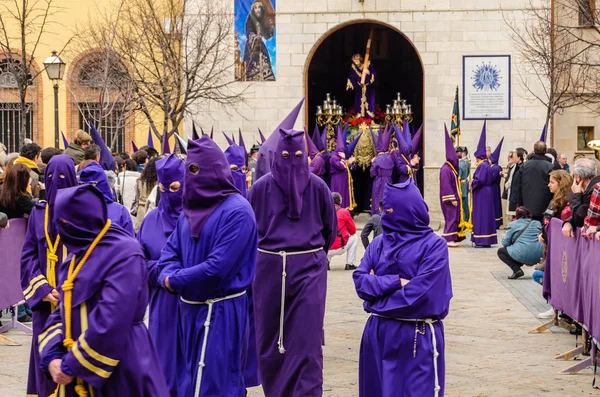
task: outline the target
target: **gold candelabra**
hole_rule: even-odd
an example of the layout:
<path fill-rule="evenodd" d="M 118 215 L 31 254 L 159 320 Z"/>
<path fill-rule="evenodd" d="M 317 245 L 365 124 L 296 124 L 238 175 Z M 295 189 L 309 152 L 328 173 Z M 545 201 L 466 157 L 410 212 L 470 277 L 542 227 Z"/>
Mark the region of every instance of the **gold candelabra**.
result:
<path fill-rule="evenodd" d="M 406 99 L 402 99 L 400 93 L 397 93 L 397 98 L 394 100 L 392 105 L 388 104 L 386 107 L 385 118 L 386 122 L 394 124 L 401 127 L 406 119 L 410 124 L 413 119 L 412 105 L 408 104 L 407 103 Z"/>
<path fill-rule="evenodd" d="M 336 132 L 337 126 L 342 123 L 344 114 L 343 107 L 337 103 L 337 102 L 334 98 L 332 101 L 330 93 L 327 93 L 322 106 L 317 106 L 316 117 L 317 124 L 321 127 L 326 125 L 327 135 L 327 149 L 329 153 L 335 150 L 337 137 Z"/>

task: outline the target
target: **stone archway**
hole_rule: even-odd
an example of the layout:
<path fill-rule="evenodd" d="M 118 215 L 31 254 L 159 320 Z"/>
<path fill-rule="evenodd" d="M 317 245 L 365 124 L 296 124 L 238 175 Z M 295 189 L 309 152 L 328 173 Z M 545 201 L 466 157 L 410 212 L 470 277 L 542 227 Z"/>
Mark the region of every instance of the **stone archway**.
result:
<path fill-rule="evenodd" d="M 351 68 L 351 56 L 356 53 L 364 54 L 370 30 L 373 29 L 373 36 L 370 54 L 372 63 L 376 72 L 376 105 L 385 111 L 387 104 L 391 104 L 398 93 L 412 105 L 413 115 L 413 132 L 422 124 L 424 119 L 424 80 L 423 65 L 419 54 L 411 41 L 394 27 L 375 20 L 355 20 L 338 26 L 325 33 L 314 46 L 307 59 L 305 70 L 306 113 L 305 117 L 307 129 L 311 132 L 315 125 L 317 105 L 321 105 L 328 92 L 347 110 L 353 105 L 353 93 L 346 90 L 346 85 Z M 423 190 L 423 176 L 421 170 L 417 178 L 419 186 Z M 362 201 L 368 200 L 366 195 Z M 425 139 L 425 134 L 423 134 L 423 144 Z"/>

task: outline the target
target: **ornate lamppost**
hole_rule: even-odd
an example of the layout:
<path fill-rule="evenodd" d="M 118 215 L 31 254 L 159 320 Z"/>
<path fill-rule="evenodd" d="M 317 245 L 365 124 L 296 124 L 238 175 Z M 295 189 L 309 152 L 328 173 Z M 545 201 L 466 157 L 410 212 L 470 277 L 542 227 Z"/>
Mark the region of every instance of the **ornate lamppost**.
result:
<path fill-rule="evenodd" d="M 58 83 L 63 77 L 66 65 L 64 61 L 58 56 L 56 51 L 52 51 L 52 55 L 45 60 L 44 63 L 45 69 L 49 78 L 54 84 L 54 99 L 55 121 L 55 147 L 59 149 L 59 121 L 58 98 Z"/>
<path fill-rule="evenodd" d="M 316 119 L 317 124 L 321 127 L 326 125 L 327 137 L 327 151 L 331 152 L 335 150 L 336 142 L 336 133 L 337 127 L 343 120 L 343 109 L 341 105 L 340 106 L 334 98 L 332 101 L 330 93 L 327 93 L 322 106 L 317 106 Z"/>

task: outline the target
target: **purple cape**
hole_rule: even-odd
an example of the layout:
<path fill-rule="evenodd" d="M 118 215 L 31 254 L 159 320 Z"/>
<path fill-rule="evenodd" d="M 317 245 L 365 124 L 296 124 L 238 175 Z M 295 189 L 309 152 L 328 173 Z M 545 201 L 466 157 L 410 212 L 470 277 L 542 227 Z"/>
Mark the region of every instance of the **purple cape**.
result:
<path fill-rule="evenodd" d="M 61 369 L 64 373 L 76 376 L 83 381 L 82 386 L 89 395 L 166 396 L 168 391 L 154 348 L 143 320 L 148 300 L 147 274 L 143 256 L 138 243 L 118 226 L 111 226 L 95 247 L 73 280 L 71 307 L 64 309 L 66 291 L 60 290 L 62 304 L 52 313 L 40 338 L 40 366 L 46 371 L 49 363 L 54 359 L 62 359 Z M 62 189 L 56 196 L 56 217 L 61 238 L 69 248 L 71 254 L 60 267 L 59 278 L 62 284 L 70 273 L 70 263 L 74 253 L 76 263 L 80 263 L 83 253 L 104 227 L 107 221 L 107 208 L 101 193 L 94 187 L 86 185 L 78 187 Z M 68 351 L 62 344 L 67 335 L 66 309 L 71 311 L 70 331 L 74 345 Z M 75 392 L 76 381 L 60 389 L 58 394 L 72 397 L 80 394 Z M 123 310 L 123 302 L 129 302 L 128 310 Z"/>
<path fill-rule="evenodd" d="M 472 202 L 471 209 L 472 213 L 471 217 L 472 229 L 471 241 L 477 245 L 485 246 L 497 244 L 497 239 L 495 219 L 493 192 L 491 183 L 492 179 L 490 165 L 487 160 L 480 160 L 473 175 L 471 186 L 471 196 Z"/>
<path fill-rule="evenodd" d="M 360 349 L 359 374 L 359 396 L 364 397 L 434 396 L 434 362 L 436 358 L 441 397 L 443 393 L 445 373 L 443 325 L 441 321 L 447 314 L 452 293 L 447 244 L 428 227 L 429 220 L 428 209 L 414 183 L 410 180 L 406 184 L 388 185 L 384 195 L 384 211 L 381 222 L 384 233 L 372 241 L 353 277 L 358 296 L 365 301 L 363 305 L 366 312 L 374 314 L 366 322 Z M 423 322 L 400 321 L 396 319 L 430 319 L 436 321 L 433 325 L 439 356 L 434 359 L 431 328 Z M 402 287 L 399 278 L 409 279 L 409 283 Z"/>
<path fill-rule="evenodd" d="M 200 140 L 189 142 L 184 181 L 183 204 L 183 211 L 191 227 L 193 237 L 198 238 L 203 225 L 216 208 L 230 196 L 239 193 L 234 184 L 229 165 L 223 153 L 212 139 L 205 135 Z"/>
<path fill-rule="evenodd" d="M 311 397 L 322 396 L 323 368 L 322 342 L 327 278 L 327 264 L 326 251 L 335 239 L 336 217 L 331 194 L 324 181 L 309 173 L 309 181 L 301 196 L 302 204 L 300 218 L 296 219 L 288 217 L 289 206 L 286 201 L 286 194 L 269 174 L 255 183 L 249 193 L 248 198 L 254 210 L 257 219 L 260 249 L 275 252 L 281 251 L 294 252 L 323 248 L 317 252 L 290 256 L 286 258 L 287 268 L 284 314 L 284 337 L 285 354 L 280 354 L 278 349 L 282 280 L 282 260 L 281 256 L 259 252 L 256 276 L 253 286 L 253 292 L 256 323 L 256 336 L 260 376 L 266 396 L 296 396 Z"/>

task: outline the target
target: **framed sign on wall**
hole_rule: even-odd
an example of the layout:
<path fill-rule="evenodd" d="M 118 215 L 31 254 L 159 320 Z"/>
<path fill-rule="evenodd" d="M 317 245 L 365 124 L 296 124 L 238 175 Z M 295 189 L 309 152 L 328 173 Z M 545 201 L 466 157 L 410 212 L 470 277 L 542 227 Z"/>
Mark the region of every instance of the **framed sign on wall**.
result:
<path fill-rule="evenodd" d="M 468 55 L 463 57 L 463 120 L 511 120 L 511 55 L 492 55 L 476 56 Z"/>

